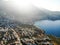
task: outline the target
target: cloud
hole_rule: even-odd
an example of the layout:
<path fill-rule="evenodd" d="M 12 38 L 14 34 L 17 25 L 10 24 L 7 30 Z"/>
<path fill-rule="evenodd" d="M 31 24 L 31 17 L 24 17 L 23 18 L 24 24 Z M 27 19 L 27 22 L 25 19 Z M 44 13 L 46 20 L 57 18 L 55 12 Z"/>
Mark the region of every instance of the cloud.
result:
<path fill-rule="evenodd" d="M 9 3 L 5 3 L 5 1 L 3 4 L 3 1 L 0 5 L 0 15 L 2 15 L 8 18 L 9 19 L 18 21 L 22 23 L 33 23 L 40 20 L 60 20 L 60 12 L 57 11 L 57 12 L 50 11 L 46 9 L 42 8 L 38 8 L 32 5 L 30 7 L 26 12 L 25 10 L 27 9 L 21 9 L 18 7 Z"/>

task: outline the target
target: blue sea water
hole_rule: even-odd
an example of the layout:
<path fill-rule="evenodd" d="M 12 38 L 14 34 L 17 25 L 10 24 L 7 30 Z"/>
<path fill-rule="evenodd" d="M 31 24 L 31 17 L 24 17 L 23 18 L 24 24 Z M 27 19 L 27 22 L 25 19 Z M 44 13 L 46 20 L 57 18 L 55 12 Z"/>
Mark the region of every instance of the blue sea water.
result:
<path fill-rule="evenodd" d="M 56 37 L 60 37 L 60 20 L 53 21 L 49 20 L 41 20 L 43 21 L 38 21 L 34 23 L 36 24 L 33 24 L 39 28 L 43 29 L 46 33 L 46 34 L 50 34 L 56 36 Z"/>

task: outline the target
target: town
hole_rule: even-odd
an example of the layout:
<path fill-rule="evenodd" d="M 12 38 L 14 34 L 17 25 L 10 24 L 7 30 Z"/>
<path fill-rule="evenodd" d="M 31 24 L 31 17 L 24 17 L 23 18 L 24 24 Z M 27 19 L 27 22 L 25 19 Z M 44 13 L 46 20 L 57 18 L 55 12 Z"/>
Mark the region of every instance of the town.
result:
<path fill-rule="evenodd" d="M 46 35 L 44 31 L 34 27 L 29 26 L 31 27 L 25 27 L 27 26 L 23 27 L 18 26 L 14 28 L 9 28 L 5 27 L 5 28 L 0 27 L 0 45 L 54 45 L 52 40 Z"/>

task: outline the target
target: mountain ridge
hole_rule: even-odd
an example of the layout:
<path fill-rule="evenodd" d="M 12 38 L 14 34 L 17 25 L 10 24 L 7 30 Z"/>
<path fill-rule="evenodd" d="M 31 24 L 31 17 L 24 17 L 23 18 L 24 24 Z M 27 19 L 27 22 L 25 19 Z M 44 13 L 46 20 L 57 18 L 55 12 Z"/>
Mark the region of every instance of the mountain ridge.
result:
<path fill-rule="evenodd" d="M 26 12 L 25 13 L 20 11 L 19 13 L 18 9 L 15 10 L 13 8 L 10 9 L 10 8 L 4 6 L 4 7 L 3 6 L 2 7 L 0 6 L 1 8 L 0 8 L 0 16 L 2 16 L 8 19 L 10 19 L 10 20 L 14 20 L 21 23 L 24 23 L 24 24 L 32 24 L 35 23 L 36 21 L 40 21 L 40 20 L 60 20 L 60 11 L 51 11 L 46 9 L 48 9 L 40 8 L 40 9 L 34 6 L 32 6 L 30 11 Z M 2 8 L 3 7 L 3 8 Z M 8 8 L 8 9 L 7 8 Z"/>

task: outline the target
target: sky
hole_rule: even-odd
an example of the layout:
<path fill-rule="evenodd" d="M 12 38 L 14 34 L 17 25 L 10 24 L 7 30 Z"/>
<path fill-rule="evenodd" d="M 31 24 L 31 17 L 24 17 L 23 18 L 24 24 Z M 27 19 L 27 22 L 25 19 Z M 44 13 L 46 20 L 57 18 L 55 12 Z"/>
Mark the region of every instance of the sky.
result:
<path fill-rule="evenodd" d="M 37 0 L 39 1 L 36 0 L 36 2 L 34 4 L 38 7 L 40 8 L 41 7 L 45 8 L 49 10 L 56 11 L 60 11 L 60 0 Z"/>
<path fill-rule="evenodd" d="M 13 2 L 12 3 L 16 3 L 17 4 L 21 5 L 26 8 L 29 4 L 29 3 L 39 8 L 43 8 L 53 11 L 60 11 L 60 0 L 9 0 L 4 0 L 2 1 L 10 2 L 11 3 L 11 1 Z"/>

